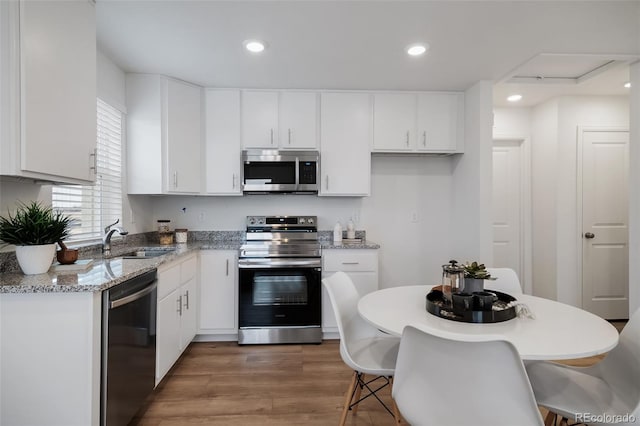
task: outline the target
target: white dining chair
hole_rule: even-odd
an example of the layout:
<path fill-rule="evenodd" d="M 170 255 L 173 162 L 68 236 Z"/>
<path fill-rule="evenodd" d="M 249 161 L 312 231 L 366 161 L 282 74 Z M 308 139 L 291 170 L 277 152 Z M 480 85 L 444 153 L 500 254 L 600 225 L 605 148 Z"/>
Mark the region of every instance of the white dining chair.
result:
<path fill-rule="evenodd" d="M 393 384 L 392 395 L 404 419 L 414 426 L 430 425 L 447 426 L 473 425 L 478 426 L 511 426 L 515 425 L 524 426 L 534 425 L 541 426 L 543 422 L 521 359 L 514 345 L 497 337 L 488 337 L 479 341 L 452 340 L 430 334 L 411 326 L 405 326 L 402 336 Z"/>
<path fill-rule="evenodd" d="M 513 269 L 507 268 L 486 268 L 491 276 L 496 278 L 496 280 L 485 280 L 485 287 L 488 289 L 494 290 L 515 296 L 523 294 L 522 286 L 516 273 Z"/>
<path fill-rule="evenodd" d="M 574 367 L 551 362 L 537 361 L 528 363 L 526 368 L 538 403 L 550 411 L 548 418 L 557 415 L 591 425 L 640 425 L 640 308 L 632 316 L 621 332 L 619 342 L 599 363 L 588 367 Z"/>
<path fill-rule="evenodd" d="M 393 400 L 391 410 L 380 398 L 376 392 L 388 386 L 393 375 L 397 356 L 400 339 L 383 334 L 360 317 L 357 311 L 357 304 L 360 297 L 354 284 L 349 276 L 343 272 L 338 272 L 322 280 L 327 291 L 336 317 L 340 338 L 340 353 L 343 360 L 354 372 L 352 379 L 346 394 L 340 422 L 341 426 L 345 424 L 348 411 L 357 412 L 357 404 L 363 400 L 372 396 L 377 399 L 396 420 L 396 424 L 400 422 L 400 417 L 396 406 Z M 367 394 L 362 396 L 362 389 L 367 389 Z"/>

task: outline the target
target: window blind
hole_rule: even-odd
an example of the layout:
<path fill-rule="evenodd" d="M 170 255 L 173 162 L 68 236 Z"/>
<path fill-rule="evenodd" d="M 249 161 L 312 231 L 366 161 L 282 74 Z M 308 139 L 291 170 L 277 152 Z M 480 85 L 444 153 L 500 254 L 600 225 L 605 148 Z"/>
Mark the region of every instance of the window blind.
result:
<path fill-rule="evenodd" d="M 98 98 L 97 103 L 97 160 L 96 181 L 95 185 L 56 185 L 52 187 L 52 207 L 73 218 L 69 241 L 91 240 L 101 237 L 104 227 L 122 217 L 122 112 Z"/>

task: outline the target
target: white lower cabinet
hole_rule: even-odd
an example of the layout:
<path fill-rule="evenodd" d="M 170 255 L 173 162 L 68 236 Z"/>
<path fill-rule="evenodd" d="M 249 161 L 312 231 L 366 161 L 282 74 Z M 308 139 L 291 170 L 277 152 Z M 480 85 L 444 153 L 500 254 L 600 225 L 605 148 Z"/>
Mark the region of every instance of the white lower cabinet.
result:
<path fill-rule="evenodd" d="M 323 278 L 330 276 L 339 271 L 347 273 L 354 283 L 361 297 L 371 292 L 378 290 L 378 251 L 374 249 L 325 249 L 323 252 Z M 324 333 L 338 333 L 336 318 L 327 292 L 323 285 L 322 294 L 322 329 Z"/>
<path fill-rule="evenodd" d="M 186 258 L 175 261 L 158 269 L 158 293 L 157 326 L 156 377 L 156 385 L 160 382 L 195 336 L 197 323 L 196 309 L 197 303 L 196 283 L 197 275 L 197 255 L 193 254 Z"/>
<path fill-rule="evenodd" d="M 237 250 L 211 250 L 201 251 L 200 274 L 200 310 L 198 335 L 237 335 L 238 330 L 237 307 L 238 303 L 237 264 Z"/>

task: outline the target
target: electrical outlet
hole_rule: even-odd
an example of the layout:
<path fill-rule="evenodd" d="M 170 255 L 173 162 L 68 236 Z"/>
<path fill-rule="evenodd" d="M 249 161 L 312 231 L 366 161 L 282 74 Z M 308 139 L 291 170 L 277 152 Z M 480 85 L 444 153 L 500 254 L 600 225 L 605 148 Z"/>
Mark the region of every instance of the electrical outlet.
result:
<path fill-rule="evenodd" d="M 410 217 L 410 221 L 413 223 L 417 223 L 419 219 L 418 214 L 418 212 L 414 210 L 414 211 L 411 212 Z"/>
<path fill-rule="evenodd" d="M 133 224 L 135 223 L 135 219 L 133 209 L 130 208 L 129 214 L 130 218 L 130 223 Z"/>
<path fill-rule="evenodd" d="M 205 212 L 200 212 L 198 216 L 198 220 L 199 222 L 203 222 L 205 218 Z"/>

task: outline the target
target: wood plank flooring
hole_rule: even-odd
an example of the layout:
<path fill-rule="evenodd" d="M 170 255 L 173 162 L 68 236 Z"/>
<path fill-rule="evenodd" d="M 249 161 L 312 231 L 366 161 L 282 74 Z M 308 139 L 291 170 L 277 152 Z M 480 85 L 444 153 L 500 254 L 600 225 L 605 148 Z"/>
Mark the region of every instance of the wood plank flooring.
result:
<path fill-rule="evenodd" d="M 150 398 L 147 405 L 131 423 L 137 426 L 240 425 L 337 425 L 340 417 L 344 394 L 349 384 L 352 372 L 343 362 L 339 353 L 339 340 L 328 340 L 319 345 L 259 345 L 239 346 L 233 342 L 192 343 Z M 361 404 L 356 415 L 348 414 L 347 425 L 393 425 L 395 420 L 372 398 Z M 585 366 L 601 360 L 603 356 L 577 360 L 563 361 L 567 364 Z M 381 394 L 385 402 L 390 402 L 390 389 L 386 388 Z"/>

